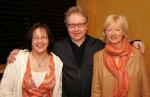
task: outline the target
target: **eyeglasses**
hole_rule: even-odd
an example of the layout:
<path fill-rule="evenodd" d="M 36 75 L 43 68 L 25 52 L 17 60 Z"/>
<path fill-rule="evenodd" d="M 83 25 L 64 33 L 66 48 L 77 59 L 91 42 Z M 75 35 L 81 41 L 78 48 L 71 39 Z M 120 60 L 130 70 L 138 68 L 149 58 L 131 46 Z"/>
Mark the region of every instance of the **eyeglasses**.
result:
<path fill-rule="evenodd" d="M 72 28 L 78 27 L 79 28 L 83 28 L 85 26 L 86 22 L 82 23 L 74 24 L 67 24 L 67 27 Z"/>
<path fill-rule="evenodd" d="M 35 42 L 36 41 L 42 40 L 42 41 L 47 39 L 49 37 L 45 36 L 41 36 L 43 37 L 34 37 L 32 38 Z"/>

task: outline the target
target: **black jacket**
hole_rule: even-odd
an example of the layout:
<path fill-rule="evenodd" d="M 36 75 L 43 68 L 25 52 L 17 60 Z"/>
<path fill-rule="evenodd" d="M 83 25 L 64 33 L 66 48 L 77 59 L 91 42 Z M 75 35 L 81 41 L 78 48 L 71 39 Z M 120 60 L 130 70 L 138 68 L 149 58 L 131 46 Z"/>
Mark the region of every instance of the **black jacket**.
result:
<path fill-rule="evenodd" d="M 80 68 L 76 63 L 76 60 L 73 54 L 72 49 L 70 44 L 69 39 L 66 38 L 66 39 L 58 41 L 54 44 L 53 52 L 57 55 L 59 56 L 63 63 L 63 71 L 62 88 L 62 97 L 90 97 L 91 93 L 91 87 L 92 77 L 93 61 L 93 57 L 94 53 L 103 48 L 104 48 L 104 43 L 100 40 L 93 38 L 87 35 L 86 38 L 86 45 L 84 54 L 81 66 Z"/>

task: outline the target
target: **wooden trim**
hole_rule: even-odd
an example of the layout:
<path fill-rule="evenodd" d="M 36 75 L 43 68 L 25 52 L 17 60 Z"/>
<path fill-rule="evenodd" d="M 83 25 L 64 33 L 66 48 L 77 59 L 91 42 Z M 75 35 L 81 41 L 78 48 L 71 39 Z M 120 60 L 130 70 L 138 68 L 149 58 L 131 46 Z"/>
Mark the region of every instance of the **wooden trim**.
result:
<path fill-rule="evenodd" d="M 0 64 L 0 73 L 4 73 L 4 72 L 6 65 L 4 64 Z"/>

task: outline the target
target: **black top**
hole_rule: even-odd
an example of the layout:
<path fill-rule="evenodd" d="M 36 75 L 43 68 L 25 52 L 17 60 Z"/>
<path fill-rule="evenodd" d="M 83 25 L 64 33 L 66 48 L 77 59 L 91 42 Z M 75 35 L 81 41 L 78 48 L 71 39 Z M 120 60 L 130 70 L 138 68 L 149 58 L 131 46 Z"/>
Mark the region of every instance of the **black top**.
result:
<path fill-rule="evenodd" d="M 81 67 L 82 58 L 83 58 L 86 44 L 86 40 L 80 45 L 82 46 L 78 46 L 70 40 L 70 44 L 71 44 L 72 51 L 76 60 L 76 62 L 79 67 Z"/>
<path fill-rule="evenodd" d="M 63 70 L 62 87 L 62 97 L 90 97 L 91 93 L 91 87 L 93 68 L 93 59 L 94 53 L 104 48 L 104 43 L 100 40 L 95 38 L 89 37 L 91 36 L 86 36 L 86 40 L 78 49 L 74 44 L 70 43 L 70 39 L 68 38 L 67 38 L 63 40 L 57 41 L 54 45 L 54 47 L 53 52 L 57 55 L 59 56 L 63 63 Z"/>

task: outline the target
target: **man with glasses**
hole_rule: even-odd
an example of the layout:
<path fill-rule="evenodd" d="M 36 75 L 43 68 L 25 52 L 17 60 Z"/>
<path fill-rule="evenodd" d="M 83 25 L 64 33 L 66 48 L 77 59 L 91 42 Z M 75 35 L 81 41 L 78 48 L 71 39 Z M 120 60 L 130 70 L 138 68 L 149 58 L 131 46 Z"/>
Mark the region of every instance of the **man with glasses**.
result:
<path fill-rule="evenodd" d="M 60 57 L 63 62 L 64 65 L 63 70 L 63 78 L 62 89 L 63 87 L 62 97 L 90 97 L 91 87 L 92 73 L 93 65 L 92 67 L 93 61 L 93 56 L 95 52 L 103 48 L 104 48 L 104 43 L 100 40 L 93 38 L 87 35 L 86 34 L 88 28 L 87 19 L 87 15 L 85 11 L 80 7 L 72 7 L 66 12 L 65 17 L 65 21 L 68 32 L 70 37 L 59 41 L 54 44 L 54 53 Z"/>
<path fill-rule="evenodd" d="M 91 95 L 91 87 L 93 68 L 93 54 L 99 50 L 103 49 L 105 44 L 100 40 L 94 38 L 86 34 L 88 28 L 88 24 L 87 23 L 88 17 L 84 9 L 80 7 L 72 7 L 66 12 L 65 17 L 65 21 L 68 32 L 70 37 L 59 41 L 54 44 L 54 53 L 60 57 L 63 62 L 63 69 L 62 88 L 62 97 L 90 97 Z"/>
<path fill-rule="evenodd" d="M 65 21 L 68 32 L 70 37 L 64 39 L 59 41 L 55 42 L 53 50 L 54 53 L 59 56 L 63 63 L 63 69 L 62 88 L 62 97 L 90 97 L 91 95 L 91 88 L 93 63 L 93 54 L 99 50 L 103 49 L 105 44 L 100 40 L 98 39 L 96 39 L 86 34 L 88 28 L 88 24 L 87 23 L 88 17 L 84 9 L 80 7 L 72 7 L 70 8 L 69 8 L 65 15 Z M 13 54 L 11 54 L 9 55 L 13 55 L 8 58 L 8 62 L 10 62 L 13 60 L 14 60 Z M 140 45 L 144 50 L 143 43 L 140 44 Z M 137 46 L 139 43 L 138 41 Z"/>

